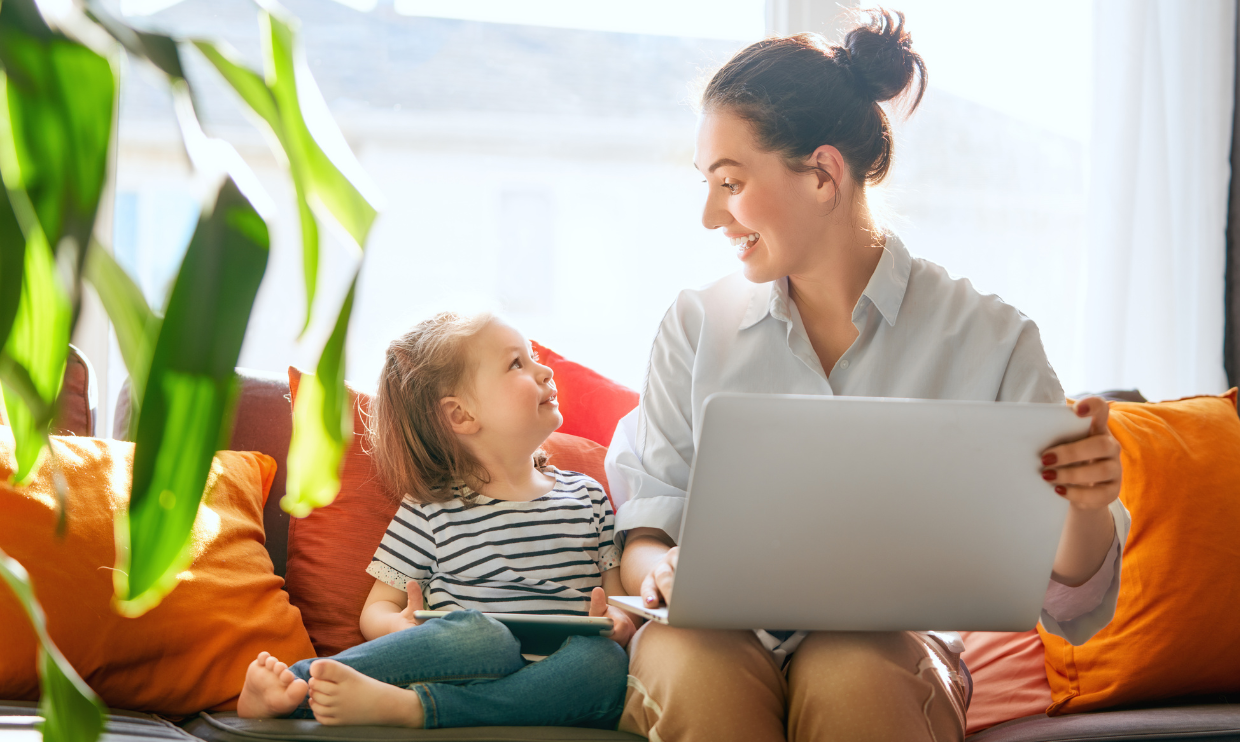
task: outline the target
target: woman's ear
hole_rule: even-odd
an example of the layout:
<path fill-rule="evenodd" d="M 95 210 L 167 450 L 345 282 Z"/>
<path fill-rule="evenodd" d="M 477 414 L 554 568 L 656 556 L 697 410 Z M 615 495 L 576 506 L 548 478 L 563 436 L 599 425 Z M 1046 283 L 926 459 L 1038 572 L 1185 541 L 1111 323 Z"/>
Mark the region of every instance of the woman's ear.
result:
<path fill-rule="evenodd" d="M 847 172 L 847 167 L 844 159 L 837 148 L 829 145 L 823 145 L 816 149 L 807 159 L 807 165 L 813 169 L 812 173 L 817 179 L 815 198 L 821 203 L 834 203 L 838 198 L 841 187 Z"/>
<path fill-rule="evenodd" d="M 459 435 L 471 435 L 480 431 L 480 424 L 464 405 L 465 400 L 457 397 L 445 397 L 440 400 L 440 411 L 444 416 L 453 432 Z"/>

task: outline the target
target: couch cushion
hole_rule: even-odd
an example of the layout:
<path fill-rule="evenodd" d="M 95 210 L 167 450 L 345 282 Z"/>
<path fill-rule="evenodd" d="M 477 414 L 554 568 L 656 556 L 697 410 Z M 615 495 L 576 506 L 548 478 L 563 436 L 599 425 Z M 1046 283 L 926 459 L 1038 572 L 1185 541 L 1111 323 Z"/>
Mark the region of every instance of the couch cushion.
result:
<path fill-rule="evenodd" d="M 1123 557 L 1121 585 L 1114 619 L 1083 645 L 1076 647 L 1040 629 L 1045 645 L 1047 675 L 1056 701 L 1047 711 L 1052 714 L 1099 710 L 1172 697 L 1240 692 L 1240 623 L 1236 619 L 1236 607 L 1240 605 L 1240 541 L 1240 497 L 1236 497 L 1240 473 L 1240 425 L 1234 389 L 1227 394 L 1151 404 L 1111 403 L 1110 429 L 1122 447 L 1124 474 L 1120 497 L 1133 519 Z"/>
<path fill-rule="evenodd" d="M 261 502 L 276 468 L 271 458 L 257 452 L 217 452 L 187 550 L 190 559 L 176 588 L 157 606 L 138 618 L 122 618 L 113 608 L 113 570 L 116 562 L 115 515 L 128 505 L 134 444 L 94 438 L 52 436 L 50 444 L 69 492 L 67 527 L 63 536 L 56 536 L 57 511 L 52 466 L 44 462 L 29 487 L 18 489 L 0 483 L 0 548 L 26 566 L 46 616 L 49 635 L 90 687 L 109 705 L 171 715 L 185 715 L 212 708 L 234 708 L 248 665 L 260 651 L 269 651 L 288 662 L 315 656 L 297 610 L 291 606 L 262 546 Z M 35 637 L 26 616 L 10 591 L 0 588 L 0 698 L 36 699 L 38 692 Z M 0 480 L 13 469 L 12 431 L 0 427 Z"/>
<path fill-rule="evenodd" d="M 265 546 L 271 559 L 275 575 L 285 576 L 289 517 L 279 504 L 286 491 L 286 463 L 291 433 L 291 409 L 287 376 L 243 368 L 237 368 L 240 388 L 229 449 L 239 451 L 259 451 L 272 457 L 277 463 L 277 470 L 264 511 Z M 127 379 L 118 397 L 112 437 L 125 441 L 129 424 L 130 396 L 129 383 Z"/>
<path fill-rule="evenodd" d="M 967 738 L 967 742 L 1080 742 L 1088 740 L 1159 742 L 1175 740 L 1204 739 L 1220 741 L 1240 742 L 1240 704 L 1202 705 L 1086 713 L 1056 717 L 1038 715 L 1003 723 Z"/>
<path fill-rule="evenodd" d="M 178 742 L 198 742 L 198 739 L 169 722 L 160 718 L 140 713 L 120 710 L 109 710 L 100 742 L 149 742 L 153 740 L 168 740 Z M 41 718 L 35 702 L 0 701 L 0 742 L 40 742 L 41 736 L 35 725 Z"/>
<path fill-rule="evenodd" d="M 476 727 L 428 730 L 412 730 L 394 727 L 372 726 L 325 726 L 311 720 L 276 719 L 272 720 L 242 719 L 231 713 L 203 713 L 184 724 L 185 730 L 210 742 L 254 742 L 258 740 L 278 740 L 282 742 L 428 742 L 436 741 L 477 742 L 641 742 L 644 738 L 622 732 L 570 727 Z"/>

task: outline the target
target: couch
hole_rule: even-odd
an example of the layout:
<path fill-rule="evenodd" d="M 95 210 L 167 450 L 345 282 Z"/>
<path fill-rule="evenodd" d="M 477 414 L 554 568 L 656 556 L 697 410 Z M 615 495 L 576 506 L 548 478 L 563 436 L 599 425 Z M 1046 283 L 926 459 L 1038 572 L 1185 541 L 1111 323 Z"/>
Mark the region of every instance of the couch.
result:
<path fill-rule="evenodd" d="M 138 742 L 142 740 L 179 740 L 183 742 L 251 742 L 280 740 L 393 742 L 397 740 L 615 740 L 641 740 L 632 734 L 577 728 L 471 728 L 415 731 L 383 727 L 333 728 L 302 720 L 247 720 L 230 713 L 204 712 L 174 723 L 156 716 L 114 709 L 108 718 L 104 742 Z M 1038 715 L 1012 720 L 970 736 L 969 742 L 1063 742 L 1083 740 L 1240 740 L 1240 697 L 1219 697 L 1160 702 L 1157 706 L 1053 717 Z M 232 450 L 257 450 L 272 456 L 280 465 L 264 511 L 265 545 L 277 575 L 285 576 L 289 516 L 278 507 L 285 490 L 285 465 L 292 426 L 288 380 L 282 375 L 240 369 L 241 391 L 231 443 Z M 55 425 L 61 433 L 91 436 L 94 432 L 93 401 L 95 397 L 88 363 L 84 358 L 71 364 L 72 376 L 67 376 L 61 408 L 67 412 Z M 37 712 L 32 703 L 0 701 L 0 742 L 24 742 L 33 738 Z M 128 394 L 123 390 L 114 421 L 115 437 L 123 437 L 128 417 Z"/>

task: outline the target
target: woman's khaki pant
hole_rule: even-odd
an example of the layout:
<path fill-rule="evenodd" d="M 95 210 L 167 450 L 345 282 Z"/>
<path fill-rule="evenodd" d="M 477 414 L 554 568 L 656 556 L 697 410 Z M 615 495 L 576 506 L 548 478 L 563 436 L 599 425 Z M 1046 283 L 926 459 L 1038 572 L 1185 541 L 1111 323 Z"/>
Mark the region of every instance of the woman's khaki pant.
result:
<path fill-rule="evenodd" d="M 913 632 L 871 633 L 813 633 L 808 636 L 793 655 L 785 674 L 751 631 L 685 630 L 648 622 L 632 640 L 628 695 L 620 729 L 649 737 L 652 742 L 721 741 L 858 741 L 873 740 L 950 742 L 964 739 L 965 684 L 958 672 L 958 658 L 933 639 Z"/>

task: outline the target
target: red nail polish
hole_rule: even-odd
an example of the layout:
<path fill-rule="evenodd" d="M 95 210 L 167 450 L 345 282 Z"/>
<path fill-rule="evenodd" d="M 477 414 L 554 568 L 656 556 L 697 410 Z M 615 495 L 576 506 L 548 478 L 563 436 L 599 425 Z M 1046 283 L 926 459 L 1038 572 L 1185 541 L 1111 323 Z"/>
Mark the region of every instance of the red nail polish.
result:
<path fill-rule="evenodd" d="M 1049 481 L 1054 481 L 1057 477 L 1057 472 L 1052 470 L 1042 472 L 1042 476 L 1044 480 Z"/>
<path fill-rule="evenodd" d="M 1062 495 L 1066 495 L 1067 490 L 1065 486 L 1060 485 L 1055 487 L 1056 494 Z"/>
<path fill-rule="evenodd" d="M 1088 404 L 1082 404 L 1079 409 L 1080 414 L 1089 414 L 1092 407 Z"/>
<path fill-rule="evenodd" d="M 1057 464 L 1057 455 L 1053 454 L 1047 454 L 1042 457 L 1042 466 L 1051 466 Z"/>

